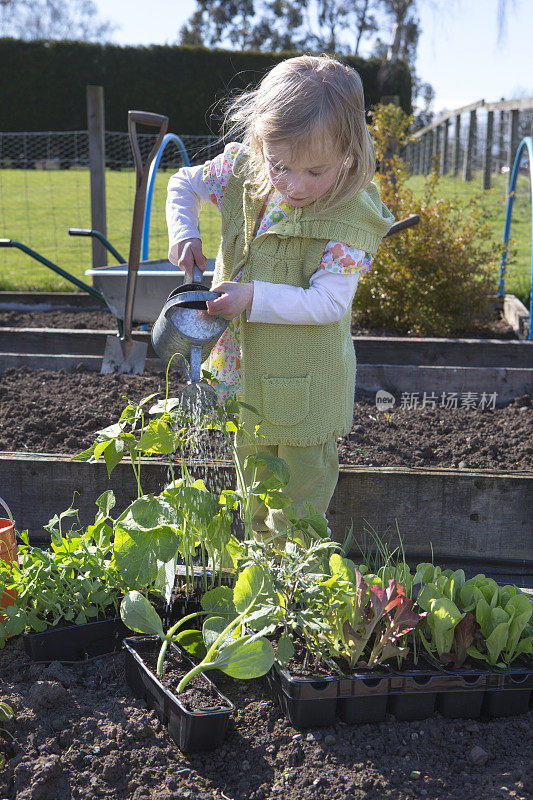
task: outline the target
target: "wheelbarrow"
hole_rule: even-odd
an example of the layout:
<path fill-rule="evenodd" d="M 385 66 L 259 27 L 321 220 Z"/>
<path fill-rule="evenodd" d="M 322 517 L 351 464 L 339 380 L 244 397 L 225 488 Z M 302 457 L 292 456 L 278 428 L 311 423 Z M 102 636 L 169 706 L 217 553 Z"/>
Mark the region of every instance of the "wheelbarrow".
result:
<path fill-rule="evenodd" d="M 90 294 L 110 311 L 117 320 L 118 330 L 122 334 L 122 320 L 124 312 L 128 266 L 124 258 L 100 231 L 88 229 L 71 228 L 68 233 L 73 236 L 86 236 L 98 239 L 118 262 L 117 265 L 88 269 L 84 272 L 88 277 L 92 277 L 94 285 L 89 285 L 23 243 L 12 239 L 0 238 L 0 247 L 12 247 L 20 250 L 67 280 L 79 289 Z M 140 261 L 132 318 L 132 322 L 137 325 L 147 325 L 155 322 L 170 293 L 184 282 L 185 273 L 166 259 Z M 208 259 L 208 265 L 204 275 L 204 281 L 209 284 L 212 279 L 214 268 L 214 259 Z"/>

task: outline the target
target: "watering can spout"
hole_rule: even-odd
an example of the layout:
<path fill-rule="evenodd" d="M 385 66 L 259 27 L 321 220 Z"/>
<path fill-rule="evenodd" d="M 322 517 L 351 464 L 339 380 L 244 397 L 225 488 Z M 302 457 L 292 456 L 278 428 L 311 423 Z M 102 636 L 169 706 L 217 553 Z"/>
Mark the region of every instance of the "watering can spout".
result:
<path fill-rule="evenodd" d="M 209 387 L 202 385 L 205 389 L 200 391 L 198 387 L 201 377 L 201 365 L 209 356 L 213 347 L 227 327 L 228 321 L 218 316 L 209 314 L 207 310 L 207 302 L 217 298 L 219 294 L 211 291 L 201 283 L 202 273 L 195 266 L 194 281 L 185 283 L 170 294 L 153 327 L 151 337 L 154 350 L 166 366 L 175 354 L 179 354 L 182 358 L 173 360 L 172 364 L 183 367 L 186 373 L 189 385 L 183 394 L 187 393 L 189 403 L 195 399 L 204 406 L 216 404 L 216 393 Z M 211 398 L 208 404 L 207 395 Z"/>

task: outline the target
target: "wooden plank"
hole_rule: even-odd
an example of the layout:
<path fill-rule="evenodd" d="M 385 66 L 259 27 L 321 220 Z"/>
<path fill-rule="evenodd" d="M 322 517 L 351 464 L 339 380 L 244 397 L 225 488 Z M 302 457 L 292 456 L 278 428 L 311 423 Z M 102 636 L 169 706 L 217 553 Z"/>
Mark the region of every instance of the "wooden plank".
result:
<path fill-rule="evenodd" d="M 104 90 L 103 86 L 94 86 L 89 85 L 86 87 L 89 148 L 90 183 L 91 191 L 91 228 L 98 231 L 107 237 L 106 204 L 105 175 L 105 127 Z M 107 266 L 107 251 L 103 244 L 95 238 L 92 238 L 92 267 Z"/>
<path fill-rule="evenodd" d="M 519 112 L 513 109 L 510 113 L 508 127 L 508 141 L 507 162 L 509 166 L 507 185 L 509 187 L 515 158 L 518 147 L 518 130 Z"/>
<path fill-rule="evenodd" d="M 342 468 L 328 516 L 334 536 L 341 541 L 352 522 L 358 537 L 371 526 L 381 537 L 395 541 L 396 531 L 400 531 L 408 557 L 416 558 L 427 555 L 431 541 L 436 559 L 453 556 L 468 559 L 492 559 L 500 563 L 532 561 L 533 557 L 531 502 L 533 483 L 533 473 L 514 474 L 480 470 L 429 469 L 425 468 L 352 466 Z M 11 509 L 19 530 L 28 529 L 32 535 L 42 534 L 42 526 L 56 513 L 69 507 L 74 497 L 74 506 L 79 508 L 81 523 L 86 524 L 93 520 L 96 509 L 94 501 L 103 491 L 112 488 L 117 498 L 116 514 L 120 513 L 136 496 L 136 485 L 131 468 L 125 461 L 117 467 L 108 481 L 105 465 L 73 462 L 67 457 L 42 454 L 0 454 L 0 484 L 3 488 L 3 496 Z M 159 492 L 168 478 L 167 462 L 145 461 L 141 468 L 144 492 Z M 215 469 L 219 485 L 229 487 L 233 480 L 233 466 L 221 463 Z M 206 473 L 192 467 L 193 474 L 203 478 Z"/>
<path fill-rule="evenodd" d="M 34 292 L 0 291 L 0 310 L 9 310 L 50 310 L 57 308 L 64 310 L 69 309 L 80 310 L 84 309 L 107 310 L 106 306 L 88 293 L 82 292 Z"/>
<path fill-rule="evenodd" d="M 358 364 L 376 364 L 428 366 L 449 366 L 504 367 L 527 368 L 533 364 L 533 342 L 513 340 L 467 339 L 436 337 L 382 337 L 357 335 L 353 337 Z M 107 335 L 114 335 L 116 331 L 100 331 L 76 329 L 26 328 L 0 328 L 0 353 L 62 355 L 74 356 L 78 355 L 103 356 Z M 137 331 L 134 336 L 134 340 L 148 343 L 148 358 L 157 358 L 151 344 L 149 332 Z M 514 296 L 506 294 L 508 305 Z M 520 304 L 521 313 L 527 313 L 526 309 Z"/>
<path fill-rule="evenodd" d="M 499 101 L 491 103 L 485 103 L 485 108 L 489 111 L 511 111 L 515 110 L 517 111 L 533 109 L 533 97 L 526 97 L 524 98 L 519 98 L 512 100 L 504 100 L 503 98 Z"/>

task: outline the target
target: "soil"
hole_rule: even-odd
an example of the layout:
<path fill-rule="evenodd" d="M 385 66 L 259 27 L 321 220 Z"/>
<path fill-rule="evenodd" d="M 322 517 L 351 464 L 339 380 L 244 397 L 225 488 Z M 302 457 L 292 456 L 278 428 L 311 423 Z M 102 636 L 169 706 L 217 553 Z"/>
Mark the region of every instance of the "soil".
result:
<path fill-rule="evenodd" d="M 188 711 L 213 711 L 231 707 L 226 701 L 216 693 L 213 687 L 201 676 L 195 676 L 187 685 L 186 689 L 180 696 L 180 700 Z M 178 650 L 174 647 L 171 652 L 167 652 L 163 666 L 163 673 L 156 677 L 164 687 L 176 694 L 176 689 L 181 680 L 191 669 L 190 665 L 181 658 Z M 142 653 L 142 658 L 147 667 L 156 675 L 159 647 L 151 653 Z"/>
<path fill-rule="evenodd" d="M 485 720 L 449 720 L 435 714 L 425 721 L 401 722 L 389 715 L 384 723 L 349 726 L 341 723 L 327 728 L 298 731 L 292 727 L 266 693 L 262 681 L 224 681 L 221 692 L 236 705 L 224 747 L 212 752 L 185 756 L 179 751 L 153 712 L 146 710 L 143 703 L 133 698 L 125 680 L 122 654 L 75 666 L 31 664 L 21 649 L 20 637 L 9 641 L 0 655 L 1 698 L 11 704 L 17 716 L 0 739 L 7 757 L 6 767 L 0 771 L 0 797 L 6 800 L 72 800 L 101 797 L 116 800 L 346 800 L 493 800 L 497 798 L 525 800 L 533 795 L 532 712 L 518 717 Z"/>
<path fill-rule="evenodd" d="M 97 330 L 116 330 L 116 318 L 108 311 L 96 309 L 72 310 L 28 311 L 0 311 L 0 327 L 14 327 L 68 328 Z M 501 318 L 501 314 L 495 310 L 493 319 L 484 324 L 474 326 L 467 330 L 454 333 L 452 338 L 480 338 L 503 339 L 518 339 L 517 335 L 509 324 Z M 370 328 L 363 326 L 354 320 L 352 327 L 353 335 L 376 336 L 406 336 L 406 332 L 393 328 Z"/>
<path fill-rule="evenodd" d="M 463 468 L 521 471 L 533 471 L 533 397 L 528 395 L 518 398 L 504 407 L 444 408 L 394 406 L 386 413 L 377 410 L 373 399 L 358 397 L 357 392 L 351 433 L 338 442 L 341 464 L 348 465 Z M 60 454 L 74 454 L 88 448 L 94 441 L 97 431 L 115 422 L 126 405 L 126 400 L 137 401 L 151 393 L 164 393 L 164 377 L 162 373 L 141 375 L 101 375 L 80 367 L 73 373 L 10 368 L 0 375 L 0 450 L 11 452 L 40 452 Z M 176 395 L 183 384 L 179 372 L 173 372 L 170 381 L 170 396 Z"/>

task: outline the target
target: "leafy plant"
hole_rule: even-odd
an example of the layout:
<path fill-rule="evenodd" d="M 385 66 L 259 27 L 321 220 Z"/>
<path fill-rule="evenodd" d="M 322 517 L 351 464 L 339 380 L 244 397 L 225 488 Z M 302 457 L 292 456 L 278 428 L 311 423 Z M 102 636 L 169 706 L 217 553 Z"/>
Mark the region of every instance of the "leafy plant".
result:
<path fill-rule="evenodd" d="M 332 625 L 332 631 L 326 635 L 330 649 L 336 656 L 347 662 L 350 672 L 357 666 L 369 669 L 395 656 L 403 659 L 409 651 L 405 643 L 406 634 L 416 628 L 423 616 L 413 610 L 413 602 L 405 595 L 404 588 L 398 581 L 392 579 L 384 586 L 378 576 L 372 576 L 372 582 L 367 584 L 360 571 L 351 560 L 333 554 L 330 559 L 331 576 L 344 588 L 341 604 L 331 611 L 328 618 Z"/>
<path fill-rule="evenodd" d="M 360 285 L 354 299 L 354 313 L 359 324 L 370 326 L 394 327 L 413 335 L 450 335 L 491 317 L 493 298 L 496 293 L 497 267 L 501 246 L 492 240 L 490 228 L 478 195 L 465 202 L 442 199 L 439 195 L 439 176 L 435 168 L 427 178 L 423 196 L 418 200 L 408 186 L 408 174 L 405 164 L 398 154 L 401 146 L 406 143 L 409 119 L 401 110 L 391 106 L 378 106 L 373 113 L 372 133 L 378 155 L 386 167 L 379 175 L 381 198 L 398 220 L 413 214 L 421 216 L 419 224 L 404 233 L 385 239 L 374 258 L 371 272 Z"/>
<path fill-rule="evenodd" d="M 74 527 L 69 530 L 64 530 L 66 520 L 77 520 L 77 511 L 72 507 L 53 518 L 45 528 L 51 532 L 51 550 L 30 546 L 27 530 L 20 534 L 19 563 L 0 561 L 0 590 L 16 591 L 17 596 L 5 612 L 5 618 L 0 624 L 0 647 L 4 645 L 8 635 L 16 635 L 28 630 L 40 632 L 64 622 L 80 624 L 103 617 L 111 610 L 117 614 L 121 598 L 132 585 L 144 591 L 155 590 L 152 581 L 127 583 L 119 570 L 114 556 L 109 513 L 115 504 L 113 491 L 106 491 L 97 500 L 98 511 L 94 523 L 85 530 Z"/>
<path fill-rule="evenodd" d="M 218 669 L 235 678 L 244 679 L 259 677 L 267 672 L 274 662 L 274 653 L 271 643 L 263 635 L 246 633 L 246 624 L 268 583 L 268 576 L 259 567 L 251 566 L 241 572 L 233 590 L 232 597 L 228 598 L 228 587 L 219 587 L 207 592 L 201 602 L 205 609 L 201 614 L 210 614 L 203 624 L 202 634 L 205 647 L 205 654 L 200 662 L 183 677 L 177 688 L 178 694 L 183 692 L 190 680 L 198 673 L 211 669 Z M 198 652 L 198 631 L 189 631 L 178 634 L 179 628 L 199 614 L 187 615 L 165 633 L 160 619 L 148 601 L 139 592 L 129 592 L 122 602 L 121 615 L 125 624 L 136 632 L 159 636 L 162 642 L 157 664 L 157 674 L 161 674 L 168 644 L 173 641 L 186 643 L 193 652 Z M 235 612 L 233 618 L 228 622 L 227 617 Z M 213 614 L 213 609 L 220 613 Z"/>

